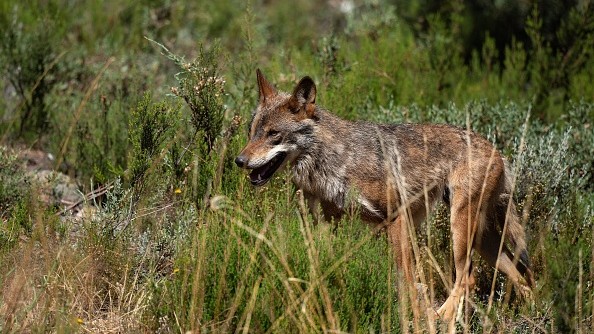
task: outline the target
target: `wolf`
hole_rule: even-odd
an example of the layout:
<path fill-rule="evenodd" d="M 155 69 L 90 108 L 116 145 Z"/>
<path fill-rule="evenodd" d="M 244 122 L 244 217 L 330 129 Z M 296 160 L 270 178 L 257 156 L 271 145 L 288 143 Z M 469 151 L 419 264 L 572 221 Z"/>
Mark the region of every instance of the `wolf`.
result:
<path fill-rule="evenodd" d="M 286 167 L 290 169 L 293 183 L 302 191 L 312 215 L 317 220 L 337 221 L 352 205 L 356 205 L 363 221 L 383 228 L 386 232 L 399 269 L 410 282 L 414 282 L 410 251 L 409 228 L 417 228 L 437 202 L 444 201 L 449 207 L 455 271 L 455 281 L 448 297 L 436 313 L 444 319 L 452 319 L 456 314 L 461 298 L 474 288 L 475 280 L 471 263 L 471 252 L 476 251 L 491 265 L 507 275 L 522 296 L 529 296 L 535 284 L 526 245 L 525 232 L 518 217 L 512 197 L 511 175 L 501 154 L 489 141 L 474 132 L 449 125 L 433 124 L 379 124 L 362 121 L 353 122 L 339 118 L 316 103 L 316 85 L 309 76 L 302 78 L 290 94 L 277 90 L 257 69 L 259 101 L 249 126 L 249 141 L 234 161 L 238 167 L 250 170 L 249 179 L 254 186 L 263 186 L 278 171 Z"/>

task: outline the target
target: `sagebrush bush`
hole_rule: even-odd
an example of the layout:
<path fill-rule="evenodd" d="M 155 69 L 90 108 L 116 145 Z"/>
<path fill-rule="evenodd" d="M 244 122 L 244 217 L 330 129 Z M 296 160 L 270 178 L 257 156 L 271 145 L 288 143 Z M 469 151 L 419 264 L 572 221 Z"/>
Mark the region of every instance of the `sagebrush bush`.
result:
<path fill-rule="evenodd" d="M 179 85 L 178 87 L 172 87 L 171 91 L 174 95 L 183 99 L 189 108 L 191 113 L 191 121 L 195 132 L 193 136 L 201 137 L 203 144 L 207 147 L 207 154 L 214 148 L 216 138 L 220 135 L 222 127 L 223 117 L 225 112 L 223 103 L 225 94 L 224 87 L 225 82 L 219 73 L 219 59 L 220 51 L 216 45 L 212 50 L 207 50 L 200 46 L 199 56 L 192 61 L 188 62 L 183 58 L 172 53 L 161 44 L 151 41 L 160 47 L 166 52 L 166 56 L 173 61 L 178 66 L 179 72 L 175 75 Z"/>

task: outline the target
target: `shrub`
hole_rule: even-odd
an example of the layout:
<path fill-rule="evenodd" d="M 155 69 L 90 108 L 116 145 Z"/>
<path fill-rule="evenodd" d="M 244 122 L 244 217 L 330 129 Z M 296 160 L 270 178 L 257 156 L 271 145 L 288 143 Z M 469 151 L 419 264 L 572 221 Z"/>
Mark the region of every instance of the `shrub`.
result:
<path fill-rule="evenodd" d="M 0 251 L 13 246 L 23 232 L 30 234 L 32 228 L 29 215 L 30 203 L 30 185 L 29 180 L 24 173 L 16 155 L 3 146 L 0 146 Z"/>
<path fill-rule="evenodd" d="M 202 137 L 202 141 L 207 149 L 207 153 L 211 151 L 215 144 L 215 139 L 220 135 L 225 110 L 223 105 L 224 89 L 225 82 L 219 73 L 219 68 L 218 59 L 220 51 L 216 45 L 212 50 L 207 50 L 200 46 L 199 55 L 196 59 L 190 62 L 186 62 L 183 57 L 180 57 L 172 53 L 161 44 L 151 41 L 162 48 L 166 52 L 166 56 L 173 61 L 178 67 L 180 71 L 175 75 L 180 86 L 171 88 L 172 93 L 176 96 L 181 98 L 185 101 L 191 112 L 191 121 L 195 132 L 192 137 L 197 135 Z"/>
<path fill-rule="evenodd" d="M 14 119 L 18 117 L 19 129 L 17 135 L 22 136 L 31 132 L 39 138 L 48 129 L 50 122 L 49 116 L 50 110 L 45 99 L 56 82 L 51 77 L 51 72 L 55 63 L 58 59 L 55 50 L 57 28 L 52 19 L 46 15 L 34 20 L 32 24 L 27 24 L 22 20 L 23 10 L 18 6 L 14 6 L 12 11 L 3 12 L 0 16 L 0 70 L 5 76 L 18 99 L 18 104 L 11 113 L 15 113 Z"/>
<path fill-rule="evenodd" d="M 179 106 L 173 106 L 166 102 L 153 103 L 150 94 L 146 93 L 135 108 L 131 111 L 129 129 L 129 137 L 131 149 L 129 172 L 130 183 L 138 188 L 138 192 L 141 194 L 146 185 L 146 179 L 147 174 L 151 168 L 157 168 L 161 165 L 165 154 L 165 145 L 170 143 L 173 137 L 172 135 L 178 118 Z"/>

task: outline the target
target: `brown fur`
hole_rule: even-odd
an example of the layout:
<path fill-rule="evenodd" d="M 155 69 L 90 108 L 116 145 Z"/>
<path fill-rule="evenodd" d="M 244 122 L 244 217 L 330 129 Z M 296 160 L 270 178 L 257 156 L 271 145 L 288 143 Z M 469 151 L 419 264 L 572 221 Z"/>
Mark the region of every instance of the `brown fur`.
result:
<path fill-rule="evenodd" d="M 418 226 L 435 203 L 447 195 L 451 213 L 451 229 L 456 279 L 449 297 L 437 312 L 449 320 L 455 315 L 461 297 L 475 285 L 469 256 L 474 249 L 488 262 L 507 275 L 523 295 L 529 295 L 534 284 L 528 256 L 523 228 L 519 222 L 514 203 L 510 200 L 511 188 L 508 171 L 500 154 L 489 141 L 470 131 L 447 125 L 425 124 L 404 124 L 388 125 L 365 122 L 351 122 L 337 117 L 315 104 L 316 90 L 313 80 L 308 77 L 302 79 L 291 94 L 278 92 L 258 70 L 259 104 L 253 115 L 248 143 L 235 161 L 239 166 L 252 170 L 250 177 L 255 186 L 265 184 L 275 171 L 289 165 L 292 172 L 293 182 L 303 191 L 311 212 L 316 219 L 337 220 L 351 204 L 359 205 L 362 219 L 371 224 L 384 224 L 399 267 L 410 282 L 415 281 L 411 265 L 408 225 Z M 508 243 L 499 251 L 503 229 Z"/>

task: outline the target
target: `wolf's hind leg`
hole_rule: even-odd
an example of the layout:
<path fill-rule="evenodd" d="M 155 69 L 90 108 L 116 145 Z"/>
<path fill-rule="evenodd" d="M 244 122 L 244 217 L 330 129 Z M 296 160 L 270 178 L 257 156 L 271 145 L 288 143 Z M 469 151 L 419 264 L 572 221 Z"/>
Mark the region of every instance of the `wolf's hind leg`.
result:
<path fill-rule="evenodd" d="M 499 252 L 499 248 L 501 240 L 501 235 L 498 231 L 492 230 L 487 230 L 484 233 L 479 243 L 477 243 L 477 249 L 479 253 L 490 265 L 494 267 L 497 265 L 497 270 L 499 270 L 508 276 L 520 294 L 525 298 L 531 296 L 531 290 L 530 285 L 523 276 L 522 274 L 526 274 L 529 270 L 524 264 L 517 261 L 514 265 L 514 257 L 508 247 L 504 245 L 500 255 Z"/>

